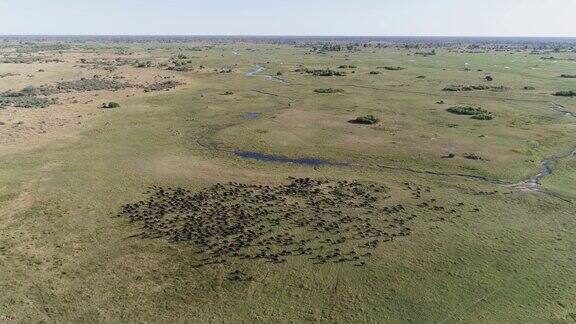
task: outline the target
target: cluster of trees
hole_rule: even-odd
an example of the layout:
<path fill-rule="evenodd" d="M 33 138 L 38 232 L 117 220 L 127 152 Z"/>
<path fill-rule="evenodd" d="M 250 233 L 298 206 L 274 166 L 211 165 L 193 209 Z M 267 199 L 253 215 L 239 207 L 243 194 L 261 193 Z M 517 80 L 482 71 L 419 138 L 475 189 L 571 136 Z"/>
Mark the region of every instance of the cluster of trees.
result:
<path fill-rule="evenodd" d="M 18 91 L 10 91 L 10 96 L 35 96 L 40 95 L 47 96 L 55 94 L 73 92 L 71 91 L 76 91 L 80 92 L 85 91 L 110 90 L 117 90 L 134 86 L 131 84 L 110 79 L 102 78 L 95 76 L 92 78 L 82 78 L 78 80 L 57 82 L 56 84 L 52 85 L 28 86 Z M 8 93 L 4 94 L 8 96 Z"/>
<path fill-rule="evenodd" d="M 5 96 L 2 94 L 0 94 L 0 108 L 7 107 L 30 108 L 45 108 L 52 104 L 57 103 L 57 99 L 53 98 L 50 99 L 45 97 L 31 96 Z"/>
<path fill-rule="evenodd" d="M 554 93 L 554 96 L 571 97 L 575 97 L 576 95 L 576 91 L 568 90 L 569 91 L 563 90 L 565 91 L 556 91 L 558 92 Z"/>
<path fill-rule="evenodd" d="M 483 90 L 504 91 L 507 89 L 503 86 L 499 86 L 477 85 L 451 85 L 441 89 L 444 91 L 468 91 Z"/>
<path fill-rule="evenodd" d="M 436 55 L 436 53 L 435 49 L 430 50 L 432 51 L 424 52 L 416 52 L 415 55 L 421 55 L 425 57 L 428 56 L 432 56 Z"/>
<path fill-rule="evenodd" d="M 340 51 L 343 49 L 342 45 L 336 44 L 324 44 L 318 47 L 314 46 L 313 49 L 318 52 L 325 52 L 336 51 Z"/>
<path fill-rule="evenodd" d="M 305 69 L 304 72 L 308 74 L 311 74 L 315 76 L 344 76 L 347 75 L 343 72 L 336 71 L 329 69 Z"/>
<path fill-rule="evenodd" d="M 459 115 L 466 115 L 471 116 L 472 119 L 481 120 L 491 120 L 494 118 L 492 114 L 488 111 L 484 109 L 478 107 L 464 106 L 457 106 L 446 109 L 448 112 Z"/>
<path fill-rule="evenodd" d="M 360 45 L 359 44 L 355 44 L 349 43 L 351 44 L 340 45 L 342 44 L 323 44 L 319 46 L 316 45 L 312 47 L 314 52 L 315 51 L 319 53 L 328 52 L 342 51 L 345 50 L 352 51 L 356 50 Z"/>
<path fill-rule="evenodd" d="M 168 66 L 167 70 L 170 70 L 183 72 L 190 71 L 191 69 L 189 65 L 193 63 L 193 61 L 183 54 L 180 54 L 175 57 L 172 58 L 169 63 Z"/>

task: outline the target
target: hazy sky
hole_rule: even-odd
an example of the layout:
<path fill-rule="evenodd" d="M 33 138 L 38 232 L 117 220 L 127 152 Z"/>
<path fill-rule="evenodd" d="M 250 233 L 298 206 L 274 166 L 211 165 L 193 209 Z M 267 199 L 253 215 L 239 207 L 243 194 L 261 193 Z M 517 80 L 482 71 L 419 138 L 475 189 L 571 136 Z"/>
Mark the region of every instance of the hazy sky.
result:
<path fill-rule="evenodd" d="M 284 0 L 114 0 L 0 0 L 0 34 L 83 34 L 226 35 L 367 35 L 390 36 L 394 35 L 461 36 L 576 36 L 576 0 Z"/>

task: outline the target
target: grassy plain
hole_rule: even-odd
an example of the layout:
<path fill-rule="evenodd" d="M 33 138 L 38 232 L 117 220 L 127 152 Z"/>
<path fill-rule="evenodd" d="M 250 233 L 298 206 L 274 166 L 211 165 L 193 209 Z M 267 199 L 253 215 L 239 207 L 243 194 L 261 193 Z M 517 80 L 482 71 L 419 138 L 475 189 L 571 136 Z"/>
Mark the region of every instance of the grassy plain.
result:
<path fill-rule="evenodd" d="M 171 322 L 175 321 L 214 322 L 568 322 L 576 320 L 576 260 L 573 253 L 576 243 L 574 159 L 560 159 L 552 164 L 553 172 L 537 190 L 520 190 L 511 185 L 537 175 L 542 159 L 565 155 L 573 149 L 576 119 L 551 109 L 553 102 L 576 114 L 576 99 L 552 97 L 554 91 L 576 89 L 576 81 L 558 77 L 576 72 L 574 61 L 543 60 L 526 52 L 455 53 L 440 49 L 435 56 L 422 57 L 409 50 L 393 48 L 317 53 L 307 47 L 255 44 L 214 45 L 170 44 L 125 45 L 122 49 L 134 54 L 117 54 L 118 48 L 99 44 L 74 46 L 57 55 L 54 51 L 34 52 L 33 56 L 63 58 L 60 63 L 0 64 L 0 73 L 18 73 L 0 80 L 0 91 L 94 75 L 121 76 L 135 82 L 151 82 L 157 76 L 174 78 L 186 84 L 168 92 L 145 93 L 139 89 L 59 94 L 60 104 L 41 109 L 5 108 L 0 113 L 0 222 L 0 321 L 33 322 Z M 411 234 L 379 245 L 363 268 L 346 263 L 313 264 L 306 256 L 293 256 L 283 265 L 257 260 L 230 259 L 227 263 L 195 268 L 199 256 L 190 244 L 130 237 L 140 231 L 140 226 L 116 215 L 124 204 L 142 199 L 148 185 L 179 186 L 196 190 L 227 181 L 267 185 L 285 183 L 288 176 L 374 182 L 391 188 L 390 205 L 401 203 L 418 216 L 411 224 Z M 309 157 L 346 165 L 309 166 L 240 159 L 234 151 L 250 151 L 296 158 Z M 420 209 L 404 183 L 432 190 L 424 195 L 444 206 L 466 204 L 459 217 L 443 217 L 442 212 Z M 141 69 L 128 64 L 111 72 L 95 66 L 80 67 L 79 59 L 127 57 L 153 61 L 156 66 Z M 470 105 L 489 110 L 496 118 L 484 122 L 445 111 L 455 105 Z M 342 77 L 320 77 L 294 71 L 300 68 L 337 70 L 341 64 L 357 66 Z M 441 90 L 448 85 L 503 85 L 506 91 L 449 92 Z M 189 71 L 169 71 L 158 65 L 181 53 L 189 59 Z M 249 282 L 228 281 L 229 272 L 239 268 L 255 277 Z M 381 120 L 373 126 L 352 124 L 347 121 L 370 114 Z M 100 102 L 119 101 L 120 109 L 98 109 Z M 343 93 L 323 94 L 313 92 L 319 88 L 343 89 Z M 377 68 L 396 65 L 406 68 L 395 72 Z M 245 120 L 244 114 L 259 112 L 257 119 Z M 265 67 L 259 74 L 247 76 L 258 65 Z M 481 160 L 465 159 L 467 152 L 479 155 Z M 488 73 L 495 79 L 489 83 L 483 79 Z M 4 54 L 14 50 L 6 45 Z"/>

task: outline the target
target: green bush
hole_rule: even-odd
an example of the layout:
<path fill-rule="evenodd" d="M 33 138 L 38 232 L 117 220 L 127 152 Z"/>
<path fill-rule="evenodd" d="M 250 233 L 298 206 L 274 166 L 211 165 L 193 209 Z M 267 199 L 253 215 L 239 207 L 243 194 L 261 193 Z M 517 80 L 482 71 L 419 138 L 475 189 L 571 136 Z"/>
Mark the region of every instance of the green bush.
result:
<path fill-rule="evenodd" d="M 398 67 L 385 66 L 383 67 L 377 67 L 377 69 L 384 69 L 390 71 L 395 71 L 404 70 L 405 68 L 397 66 Z"/>
<path fill-rule="evenodd" d="M 487 111 L 481 108 L 474 107 L 468 106 L 456 106 L 454 107 L 448 108 L 447 111 L 453 113 L 453 114 L 464 115 L 476 115 L 480 114 L 487 113 Z"/>
<path fill-rule="evenodd" d="M 375 124 L 379 122 L 379 119 L 372 115 L 365 115 L 367 116 L 358 117 L 355 119 L 351 121 L 351 123 L 360 124 L 370 125 Z"/>
<path fill-rule="evenodd" d="M 466 153 L 462 156 L 464 156 L 464 158 L 471 160 L 483 160 L 483 158 L 477 154 L 475 153 Z"/>
<path fill-rule="evenodd" d="M 564 78 L 576 78 L 576 75 L 563 74 L 559 77 Z"/>
<path fill-rule="evenodd" d="M 447 109 L 448 112 L 459 115 L 464 115 L 471 116 L 472 119 L 481 120 L 491 120 L 494 118 L 490 112 L 484 109 L 476 107 L 466 106 L 456 106 Z"/>
<path fill-rule="evenodd" d="M 326 94 L 337 93 L 341 93 L 345 91 L 343 89 L 327 88 L 322 88 L 320 89 L 315 89 L 314 92 L 319 93 Z"/>
<path fill-rule="evenodd" d="M 471 116 L 472 119 L 479 120 L 492 120 L 494 118 L 491 114 L 487 113 L 489 114 L 481 113 L 483 114 L 479 114 Z"/>
<path fill-rule="evenodd" d="M 102 108 L 116 108 L 120 107 L 120 104 L 119 104 L 115 102 L 111 102 L 107 103 L 103 103 Z"/>

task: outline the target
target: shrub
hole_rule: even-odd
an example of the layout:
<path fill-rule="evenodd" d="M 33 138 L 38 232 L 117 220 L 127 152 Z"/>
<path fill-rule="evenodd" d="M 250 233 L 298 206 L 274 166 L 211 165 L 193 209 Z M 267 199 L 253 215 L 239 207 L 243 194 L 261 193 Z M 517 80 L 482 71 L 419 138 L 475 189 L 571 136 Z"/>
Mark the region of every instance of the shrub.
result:
<path fill-rule="evenodd" d="M 425 57 L 427 56 L 431 56 L 436 55 L 436 51 L 433 49 L 429 52 L 416 52 L 415 55 L 421 55 Z"/>
<path fill-rule="evenodd" d="M 395 71 L 404 70 L 405 68 L 397 66 L 398 67 L 385 66 L 383 67 L 377 67 L 377 69 L 384 69 L 390 71 Z"/>
<path fill-rule="evenodd" d="M 482 160 L 482 157 L 475 153 L 466 153 L 462 156 L 464 156 L 464 158 L 471 160 Z"/>
<path fill-rule="evenodd" d="M 481 113 L 483 114 L 479 114 L 471 116 L 472 119 L 479 120 L 492 120 L 494 118 L 491 114 L 487 113 Z"/>
<path fill-rule="evenodd" d="M 108 108 L 106 109 L 111 108 L 109 109 L 113 108 L 117 108 L 121 105 L 115 102 L 111 102 L 107 103 L 103 103 L 102 105 L 102 108 Z"/>
<path fill-rule="evenodd" d="M 343 89 L 327 88 L 322 88 L 320 89 L 315 89 L 314 92 L 319 93 L 326 94 L 337 93 L 341 93 L 345 91 Z"/>
<path fill-rule="evenodd" d="M 192 70 L 192 68 L 188 66 L 183 65 L 179 65 L 177 66 L 171 66 L 167 67 L 167 70 L 175 71 L 180 72 L 187 72 Z M 201 66 L 200 68 L 202 68 Z"/>
<path fill-rule="evenodd" d="M 151 61 L 147 61 L 141 62 L 143 61 L 139 61 L 134 65 L 138 68 L 148 68 L 153 66 L 152 62 Z"/>
<path fill-rule="evenodd" d="M 445 91 L 461 91 L 461 87 L 459 86 L 454 85 L 450 85 L 448 86 L 443 88 L 442 90 Z"/>
<path fill-rule="evenodd" d="M 576 75 L 563 74 L 559 77 L 564 78 L 576 78 Z"/>
<path fill-rule="evenodd" d="M 372 75 L 376 75 L 380 74 L 380 72 L 376 71 L 370 71 L 369 74 Z"/>
<path fill-rule="evenodd" d="M 20 74 L 12 73 L 3 73 L 5 74 L 0 74 L 0 78 L 2 78 L 14 76 L 18 76 Z"/>
<path fill-rule="evenodd" d="M 349 122 L 352 122 L 350 123 L 361 124 L 370 125 L 378 123 L 380 121 L 375 116 L 371 115 L 365 115 L 367 116 L 358 117 L 355 119 Z"/>
<path fill-rule="evenodd" d="M 144 92 L 163 91 L 167 91 L 176 87 L 177 86 L 181 85 L 182 83 L 177 81 L 171 80 L 166 80 L 168 81 L 164 81 L 151 84 L 144 87 Z"/>

